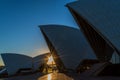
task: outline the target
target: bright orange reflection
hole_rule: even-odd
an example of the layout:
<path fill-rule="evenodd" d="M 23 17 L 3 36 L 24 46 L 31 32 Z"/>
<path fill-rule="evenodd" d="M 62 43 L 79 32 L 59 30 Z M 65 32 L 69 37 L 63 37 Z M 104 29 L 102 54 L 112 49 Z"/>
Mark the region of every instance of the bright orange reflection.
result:
<path fill-rule="evenodd" d="M 50 65 L 55 64 L 54 60 L 53 59 L 52 54 L 49 58 L 48 56 L 48 60 L 47 64 Z"/>
<path fill-rule="evenodd" d="M 47 77 L 49 78 L 46 80 L 51 80 L 52 79 L 52 75 L 50 74 L 49 73 Z"/>

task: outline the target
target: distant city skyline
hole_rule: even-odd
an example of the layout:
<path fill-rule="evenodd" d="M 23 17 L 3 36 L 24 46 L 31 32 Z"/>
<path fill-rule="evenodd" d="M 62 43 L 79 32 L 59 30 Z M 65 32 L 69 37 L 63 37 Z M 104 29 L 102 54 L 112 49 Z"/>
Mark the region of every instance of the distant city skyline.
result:
<path fill-rule="evenodd" d="M 40 54 L 49 52 L 49 50 L 43 37 L 38 26 L 41 25 L 52 24 L 56 24 L 65 25 L 73 27 L 78 28 L 72 16 L 69 11 L 65 5 L 70 2 L 74 1 L 76 0 L 0 0 L 0 46 L 0 53 L 15 53 L 28 55 L 33 57 Z M 0 65 L 3 65 L 2 60 L 0 57 Z"/>

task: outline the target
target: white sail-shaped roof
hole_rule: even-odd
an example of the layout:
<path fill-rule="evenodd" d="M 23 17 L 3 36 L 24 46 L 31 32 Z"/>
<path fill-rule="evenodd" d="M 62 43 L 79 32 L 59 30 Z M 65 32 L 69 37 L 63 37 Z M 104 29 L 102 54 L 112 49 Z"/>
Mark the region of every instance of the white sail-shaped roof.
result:
<path fill-rule="evenodd" d="M 44 53 L 44 54 L 33 57 L 32 61 L 33 59 L 33 66 L 34 70 L 38 70 L 40 67 L 40 65 L 47 64 L 48 58 L 50 55 L 50 53 Z"/>
<path fill-rule="evenodd" d="M 85 35 L 91 46 L 98 57 L 100 59 L 103 61 L 109 61 L 111 58 L 114 51 L 114 50 L 118 53 L 120 53 L 120 0 L 80 0 L 70 3 L 68 3 L 67 6 L 75 19 L 82 31 Z"/>
<path fill-rule="evenodd" d="M 22 54 L 8 53 L 2 53 L 1 56 L 5 65 L 5 67 L 7 71 L 8 75 L 13 75 L 17 73 L 20 69 L 27 69 L 28 68 L 32 70 L 33 71 L 39 70 L 40 66 L 43 64 L 47 64 L 48 57 L 50 56 L 50 53 L 45 53 L 41 55 L 38 55 L 34 57 L 27 56 Z"/>
<path fill-rule="evenodd" d="M 19 69 L 24 68 L 31 68 L 32 70 L 32 57 L 26 56 L 26 55 L 11 53 L 3 53 L 5 54 L 1 54 L 3 61 L 5 65 L 6 69 L 8 73 L 8 75 L 14 75 Z"/>
<path fill-rule="evenodd" d="M 91 59 L 96 58 L 92 50 L 87 42 L 85 38 L 82 34 L 80 30 L 75 28 L 65 26 L 61 25 L 41 25 L 40 28 L 45 38 L 49 48 L 51 52 L 52 55 L 53 53 L 53 59 L 55 54 L 55 62 L 57 61 L 57 64 L 59 64 L 58 68 L 59 66 L 60 68 L 62 63 L 66 68 L 71 69 L 75 69 L 79 64 L 81 60 L 86 59 Z M 59 60 L 56 60 L 58 59 L 59 57 Z M 57 59 L 56 58 L 57 55 Z"/>

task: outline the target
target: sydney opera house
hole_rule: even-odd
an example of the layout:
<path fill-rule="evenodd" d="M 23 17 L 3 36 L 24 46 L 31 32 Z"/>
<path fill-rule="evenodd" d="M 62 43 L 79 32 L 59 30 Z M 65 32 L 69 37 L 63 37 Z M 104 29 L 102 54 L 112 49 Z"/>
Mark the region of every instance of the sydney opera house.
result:
<path fill-rule="evenodd" d="M 92 49 L 79 29 L 74 28 L 66 26 L 60 25 L 41 25 L 40 28 L 46 41 L 50 51 L 49 56 L 50 54 L 52 55 L 57 67 L 60 72 L 64 72 L 68 70 L 70 70 L 75 71 L 80 63 L 81 62 L 85 59 L 96 59 L 96 57 Z M 36 57 L 33 58 L 25 55 L 15 54 L 3 53 L 5 54 L 1 54 L 2 57 L 7 71 L 9 75 L 13 75 L 14 74 L 20 70 L 24 69 L 37 70 L 40 66 L 40 64 L 46 63 L 48 62 L 43 59 L 49 54 L 40 55 Z"/>
<path fill-rule="evenodd" d="M 7 71 L 8 75 L 13 75 L 22 70 L 26 70 L 35 71 L 39 69 L 40 69 L 43 64 L 47 65 L 48 58 L 46 57 L 51 54 L 53 58 L 58 71 L 71 76 L 76 80 L 88 80 L 88 76 L 90 77 L 89 80 L 119 80 L 120 72 L 120 26 L 119 28 L 120 22 L 120 1 L 118 0 L 114 1 L 114 0 L 85 0 L 80 0 L 73 2 L 69 3 L 66 5 L 68 9 L 71 13 L 77 23 L 79 27 L 79 29 L 68 26 L 62 25 L 41 25 L 39 26 L 40 30 L 41 31 L 46 42 L 50 52 L 43 55 L 39 55 L 36 57 L 30 57 L 25 55 L 15 54 L 11 54 L 5 53 L 7 54 L 1 54 L 3 60 L 5 65 L 5 69 L 0 72 L 2 72 Z M 73 75 L 77 73 L 77 77 Z M 108 76 L 106 77 L 100 77 L 98 76 Z M 68 74 L 72 72 L 72 75 Z M 118 77 L 113 77 L 113 76 L 117 76 Z M 95 77 L 97 76 L 98 78 Z"/>
<path fill-rule="evenodd" d="M 43 34 L 50 50 L 50 52 L 52 55 L 54 59 L 57 64 L 58 69 L 63 71 L 68 69 L 73 70 L 75 70 L 78 66 L 80 62 L 84 59 L 96 59 L 96 57 L 93 52 L 86 40 L 82 34 L 79 29 L 77 29 L 61 25 L 41 25 L 40 27 Z"/>
<path fill-rule="evenodd" d="M 91 68 L 91 73 L 93 74 L 92 72 L 95 72 L 94 74 L 96 75 L 113 76 L 120 76 L 120 67 L 119 69 L 120 63 L 120 43 L 120 26 L 119 28 L 120 22 L 119 24 L 120 18 L 120 2 L 119 0 L 113 1 L 115 0 L 91 0 L 81 0 L 77 1 L 74 2 L 70 3 L 69 3 L 66 5 L 69 10 L 80 28 L 82 33 L 83 33 L 97 57 L 99 61 L 103 62 L 111 62 L 112 64 L 108 66 L 102 66 L 97 69 L 96 72 L 93 70 Z M 86 73 L 89 73 L 89 69 L 88 72 Z M 108 79 L 110 80 L 110 78 Z M 95 70 L 95 67 L 94 68 Z"/>
<path fill-rule="evenodd" d="M 120 1 L 116 0 L 118 1 L 111 0 L 109 1 L 99 0 L 101 1 L 91 0 L 94 2 L 92 2 L 88 0 L 81 0 L 71 3 L 69 3 L 66 5 L 70 11 L 77 23 L 83 33 L 87 39 L 91 46 L 98 58 L 102 61 L 109 61 L 111 58 L 113 54 L 113 53 L 117 53 L 119 55 L 120 46 L 119 45 L 119 25 L 118 27 L 119 23 L 120 16 L 119 13 L 120 13 L 119 9 L 119 5 L 117 5 L 117 3 L 119 4 L 120 2 Z"/>
<path fill-rule="evenodd" d="M 37 55 L 39 56 L 32 57 L 25 55 L 21 54 L 9 53 L 5 53 L 1 54 L 1 56 L 5 65 L 5 68 L 4 69 L 0 71 L 0 74 L 5 73 L 7 73 L 9 75 L 13 75 L 17 73 L 19 73 L 23 71 L 25 71 L 28 72 L 26 71 L 33 72 L 39 70 L 39 69 L 42 65 L 47 63 L 47 59 L 50 54 L 51 53 L 46 53 L 42 55 Z"/>

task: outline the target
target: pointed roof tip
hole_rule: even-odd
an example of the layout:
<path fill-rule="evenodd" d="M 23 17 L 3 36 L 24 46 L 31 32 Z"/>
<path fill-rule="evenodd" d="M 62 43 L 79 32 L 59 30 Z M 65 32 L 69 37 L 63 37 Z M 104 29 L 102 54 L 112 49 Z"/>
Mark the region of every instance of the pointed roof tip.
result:
<path fill-rule="evenodd" d="M 79 1 L 75 1 L 67 3 L 65 6 L 68 7 L 72 4 L 80 1 L 78 0 Z"/>
<path fill-rule="evenodd" d="M 43 25 L 38 25 L 39 28 L 47 26 L 64 26 L 60 24 L 41 24 Z"/>
<path fill-rule="evenodd" d="M 52 28 L 55 27 L 53 28 L 58 27 L 60 28 L 61 27 L 68 28 L 72 29 L 70 28 L 79 30 L 79 28 L 76 28 L 72 26 L 60 24 L 47 24 L 45 25 L 39 25 L 39 28 L 42 30 L 47 28 L 51 28 L 50 27 Z"/>
<path fill-rule="evenodd" d="M 51 24 L 42 24 L 37 26 L 66 26 L 62 24 L 58 24 L 54 23 L 56 24 L 53 23 Z"/>
<path fill-rule="evenodd" d="M 66 6 L 64 7 L 68 7 L 69 3 L 68 3 L 64 5 Z"/>

